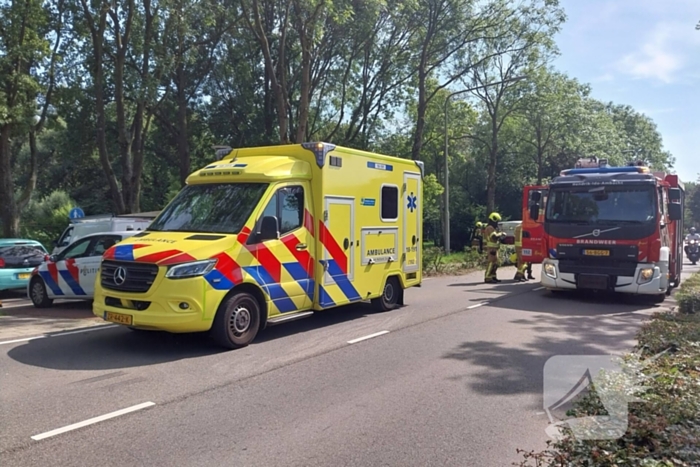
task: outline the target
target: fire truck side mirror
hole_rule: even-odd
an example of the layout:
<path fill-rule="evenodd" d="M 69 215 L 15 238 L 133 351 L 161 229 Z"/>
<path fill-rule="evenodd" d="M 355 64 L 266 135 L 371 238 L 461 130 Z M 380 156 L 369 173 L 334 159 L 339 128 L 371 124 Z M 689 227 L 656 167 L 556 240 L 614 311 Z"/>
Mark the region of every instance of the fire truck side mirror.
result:
<path fill-rule="evenodd" d="M 670 203 L 668 207 L 668 211 L 670 220 L 673 221 L 678 221 L 682 219 L 683 217 L 682 207 L 680 203 Z"/>
<path fill-rule="evenodd" d="M 531 191 L 530 194 L 530 202 L 533 203 L 539 203 L 541 200 L 542 193 L 539 191 Z"/>
<path fill-rule="evenodd" d="M 678 221 L 683 219 L 683 207 L 681 203 L 682 195 L 682 191 L 678 188 L 669 188 L 669 196 L 670 202 L 668 206 L 668 211 L 670 220 L 674 221 Z"/>
<path fill-rule="evenodd" d="M 531 220 L 536 221 L 539 219 L 540 206 L 539 203 L 534 203 L 536 204 L 531 204 L 529 208 L 529 216 Z"/>

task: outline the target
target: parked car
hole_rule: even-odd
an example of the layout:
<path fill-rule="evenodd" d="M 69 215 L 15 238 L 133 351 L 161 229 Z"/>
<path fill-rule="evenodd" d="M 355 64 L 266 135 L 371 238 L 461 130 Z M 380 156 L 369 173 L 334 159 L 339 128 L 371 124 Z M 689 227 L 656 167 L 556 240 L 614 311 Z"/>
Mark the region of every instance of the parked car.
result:
<path fill-rule="evenodd" d="M 131 229 L 130 231 L 94 233 L 80 238 L 71 244 L 60 253 L 56 255 L 52 255 L 32 272 L 32 277 L 27 286 L 27 292 L 35 307 L 42 308 L 50 306 L 55 298 L 83 299 L 92 300 L 96 276 L 103 254 L 111 247 L 127 238 L 140 232 Z"/>
<path fill-rule="evenodd" d="M 37 266 L 43 262 L 48 253 L 42 244 L 37 241 L 25 239 L 0 239 L 0 291 L 17 289 L 21 290 L 26 288 L 30 280 L 32 270 Z"/>

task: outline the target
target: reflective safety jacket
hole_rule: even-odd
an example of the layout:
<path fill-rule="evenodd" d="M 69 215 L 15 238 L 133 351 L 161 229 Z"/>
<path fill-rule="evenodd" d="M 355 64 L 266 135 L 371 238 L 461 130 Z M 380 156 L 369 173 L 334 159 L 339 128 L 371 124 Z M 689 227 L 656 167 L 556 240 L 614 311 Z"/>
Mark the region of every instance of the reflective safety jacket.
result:
<path fill-rule="evenodd" d="M 522 247 L 522 225 L 517 225 L 514 230 L 514 244 L 516 248 L 518 248 Z"/>
<path fill-rule="evenodd" d="M 486 242 L 486 248 L 493 248 L 498 249 L 500 246 L 500 241 L 503 236 L 503 233 L 497 231 L 495 227 L 488 225 L 484 231 L 484 235 Z"/>

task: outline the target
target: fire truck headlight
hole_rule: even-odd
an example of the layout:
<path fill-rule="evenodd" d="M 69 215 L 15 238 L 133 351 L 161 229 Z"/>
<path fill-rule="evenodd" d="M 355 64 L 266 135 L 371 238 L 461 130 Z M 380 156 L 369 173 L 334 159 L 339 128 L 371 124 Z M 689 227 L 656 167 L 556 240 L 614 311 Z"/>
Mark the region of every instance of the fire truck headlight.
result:
<path fill-rule="evenodd" d="M 640 271 L 638 281 L 641 284 L 649 282 L 653 277 L 654 273 L 654 269 L 652 268 L 646 268 L 641 270 Z"/>
<path fill-rule="evenodd" d="M 544 273 L 549 277 L 555 279 L 557 278 L 557 273 L 555 265 L 550 263 L 547 263 L 543 265 L 543 267 Z"/>

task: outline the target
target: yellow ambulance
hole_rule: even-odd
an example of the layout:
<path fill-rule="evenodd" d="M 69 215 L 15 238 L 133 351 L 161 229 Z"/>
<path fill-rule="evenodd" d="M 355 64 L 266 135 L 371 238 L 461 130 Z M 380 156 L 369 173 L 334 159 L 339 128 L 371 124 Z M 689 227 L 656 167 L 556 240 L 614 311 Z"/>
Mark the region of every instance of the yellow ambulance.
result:
<path fill-rule="evenodd" d="M 422 183 L 424 168 L 421 162 L 365 152 L 321 142 L 238 149 L 218 147 L 219 160 L 189 175 L 186 185 L 144 232 L 134 235 L 105 252 L 96 281 L 93 310 L 95 315 L 135 330 L 162 330 L 172 332 L 210 332 L 215 341 L 227 348 L 246 347 L 266 325 L 279 323 L 350 303 L 370 300 L 376 309 L 389 310 L 403 303 L 403 289 L 421 284 Z"/>

